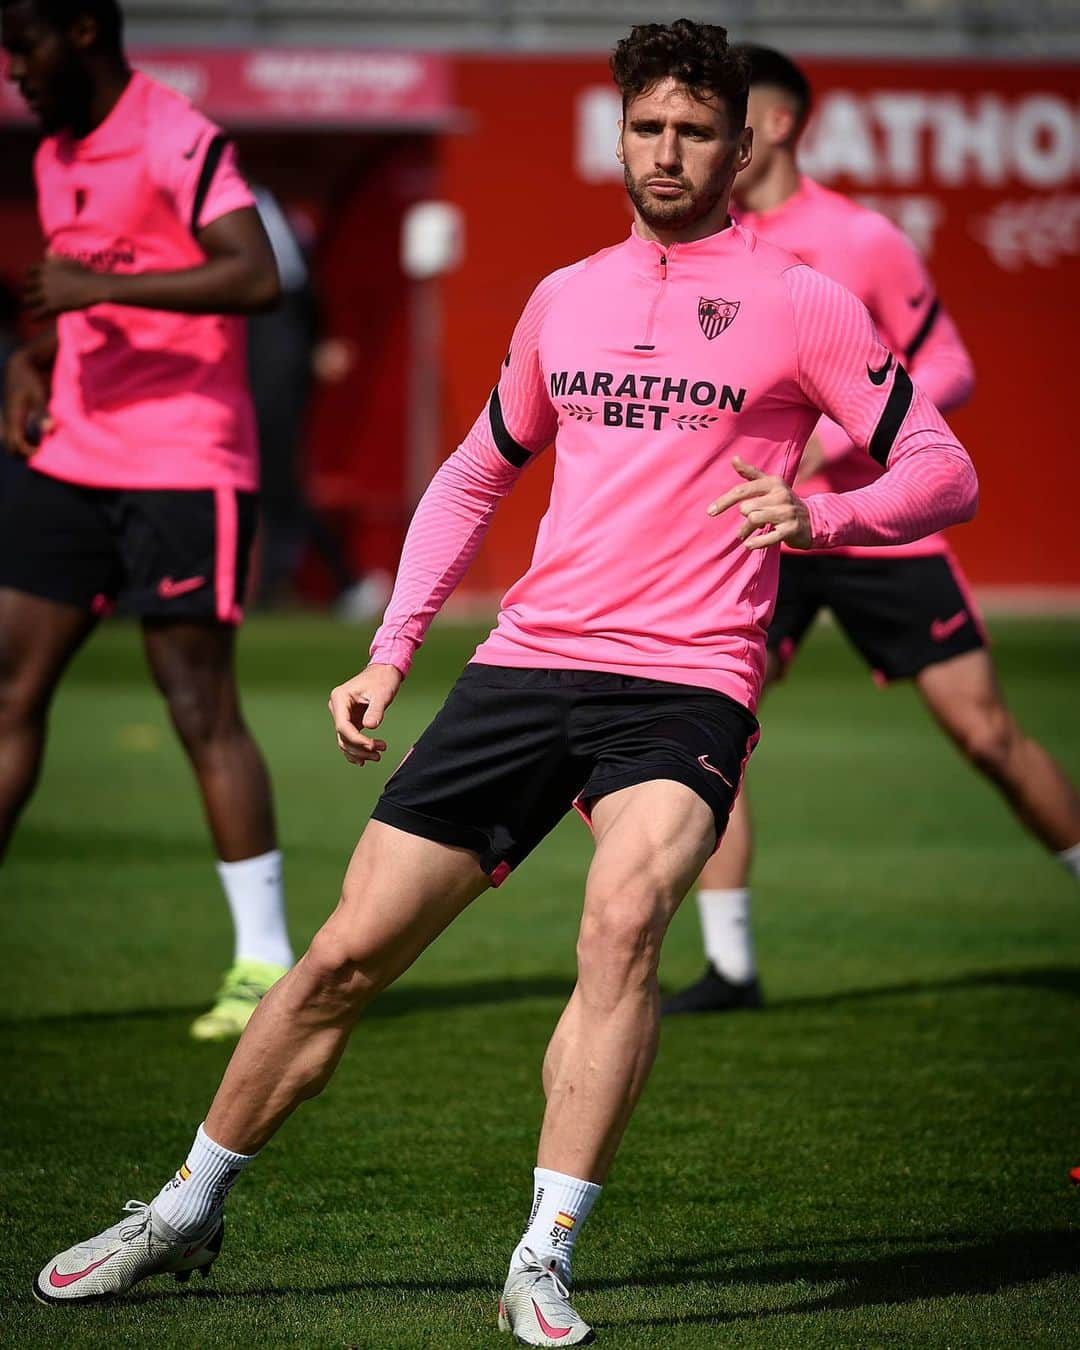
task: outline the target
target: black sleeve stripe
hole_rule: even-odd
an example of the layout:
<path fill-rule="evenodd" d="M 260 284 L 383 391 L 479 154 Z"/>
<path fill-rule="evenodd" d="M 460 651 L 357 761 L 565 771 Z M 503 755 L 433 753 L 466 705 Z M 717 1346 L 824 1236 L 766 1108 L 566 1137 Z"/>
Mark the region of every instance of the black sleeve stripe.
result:
<path fill-rule="evenodd" d="M 503 458 L 516 467 L 523 467 L 529 459 L 531 452 L 516 441 L 507 429 L 504 421 L 497 384 L 492 392 L 489 402 L 489 417 L 493 437 L 496 447 Z"/>
<path fill-rule="evenodd" d="M 912 403 L 913 389 L 911 380 L 903 366 L 898 363 L 888 400 L 875 429 L 868 447 L 869 454 L 884 467 L 896 437 Z"/>
<path fill-rule="evenodd" d="M 227 138 L 220 133 L 213 137 L 208 147 L 196 189 L 191 216 L 190 229 L 193 234 L 197 233 L 199 219 L 216 171 L 227 144 Z"/>
<path fill-rule="evenodd" d="M 923 322 L 907 350 L 907 361 L 911 362 L 930 334 L 940 314 L 941 307 L 939 300 L 935 298 L 934 302 L 928 311 Z"/>

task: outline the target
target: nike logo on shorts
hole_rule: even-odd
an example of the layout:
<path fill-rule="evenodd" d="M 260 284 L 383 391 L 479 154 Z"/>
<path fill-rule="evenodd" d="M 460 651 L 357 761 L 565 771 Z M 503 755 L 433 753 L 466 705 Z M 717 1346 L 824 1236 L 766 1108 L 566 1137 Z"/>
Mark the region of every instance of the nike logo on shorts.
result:
<path fill-rule="evenodd" d="M 726 776 L 721 771 L 708 761 L 708 755 L 700 755 L 697 761 L 701 767 L 707 771 L 716 775 L 730 788 L 734 791 L 734 786 Z"/>
<path fill-rule="evenodd" d="M 157 590 L 158 595 L 164 599 L 173 599 L 195 591 L 206 584 L 206 576 L 195 576 L 177 581 L 168 576 L 160 581 Z"/>
<path fill-rule="evenodd" d="M 969 616 L 966 610 L 962 610 L 946 620 L 936 619 L 930 624 L 930 635 L 932 640 L 936 642 L 944 642 L 959 630 L 968 620 Z"/>

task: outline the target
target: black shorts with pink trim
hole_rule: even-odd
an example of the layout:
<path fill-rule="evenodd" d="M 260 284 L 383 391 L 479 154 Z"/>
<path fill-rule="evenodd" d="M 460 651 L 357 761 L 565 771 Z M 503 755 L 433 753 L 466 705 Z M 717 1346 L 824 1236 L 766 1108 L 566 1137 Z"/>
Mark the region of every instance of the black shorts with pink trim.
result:
<path fill-rule="evenodd" d="M 257 514 L 257 495 L 225 488 L 208 490 L 140 490 L 102 489 L 73 484 L 21 466 L 5 478 L 0 510 L 0 585 L 102 614 L 119 605 L 125 612 L 142 618 L 239 623 Z"/>
<path fill-rule="evenodd" d="M 494 885 L 499 885 L 573 806 L 588 820 L 592 803 L 609 793 L 652 780 L 675 780 L 695 791 L 713 811 L 718 838 L 724 831 L 746 761 L 758 737 L 758 722 L 748 710 L 719 692 L 688 686 L 597 671 L 507 668 L 474 663 L 465 668 L 438 714 L 387 782 L 373 818 L 412 834 L 476 853 Z"/>
<path fill-rule="evenodd" d="M 768 646 L 784 671 L 820 610 L 826 607 L 880 682 L 912 678 L 930 666 L 988 645 L 980 614 L 962 572 L 950 554 L 878 558 L 784 553 L 781 558 L 777 602 L 768 633 Z"/>

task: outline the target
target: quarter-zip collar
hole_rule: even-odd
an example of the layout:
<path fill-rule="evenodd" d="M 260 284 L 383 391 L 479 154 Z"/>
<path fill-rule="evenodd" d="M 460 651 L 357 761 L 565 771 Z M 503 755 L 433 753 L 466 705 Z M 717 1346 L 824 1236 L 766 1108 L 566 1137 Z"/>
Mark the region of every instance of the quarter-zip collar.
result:
<path fill-rule="evenodd" d="M 654 279 L 660 277 L 662 270 L 671 270 L 680 258 L 706 259 L 736 256 L 748 247 L 747 235 L 737 224 L 733 223 L 723 229 L 701 239 L 689 241 L 677 241 L 665 246 L 656 240 L 643 238 L 633 225 L 625 245 L 635 265 L 642 268 Z"/>

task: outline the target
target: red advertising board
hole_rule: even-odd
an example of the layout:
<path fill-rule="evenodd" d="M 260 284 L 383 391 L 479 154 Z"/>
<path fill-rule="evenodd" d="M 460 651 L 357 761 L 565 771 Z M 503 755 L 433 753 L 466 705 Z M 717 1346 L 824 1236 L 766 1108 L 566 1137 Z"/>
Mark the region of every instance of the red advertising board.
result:
<path fill-rule="evenodd" d="M 139 47 L 131 53 L 133 62 L 149 75 L 171 86 L 227 127 L 311 124 L 330 126 L 423 126 L 444 122 L 450 110 L 451 61 L 444 56 L 403 51 L 374 52 L 347 48 L 296 48 L 262 47 L 237 49 Z M 0 86 L 0 121 L 30 120 L 17 91 L 7 84 Z"/>
<path fill-rule="evenodd" d="M 971 403 L 950 418 L 979 466 L 983 494 L 978 519 L 954 533 L 954 542 L 976 583 L 1080 588 L 1080 532 L 1047 511 L 1047 495 L 1070 503 L 1080 497 L 1077 379 L 1074 374 L 1080 287 L 1080 122 L 1076 65 L 944 64 L 806 60 L 818 100 L 804 143 L 804 166 L 822 181 L 860 197 L 896 218 L 925 252 L 943 298 L 973 352 L 980 382 Z M 465 264 L 445 285 L 446 450 L 467 428 L 493 381 L 517 313 L 538 277 L 621 237 L 630 223 L 614 150 L 619 109 L 602 57 L 551 60 L 474 57 L 458 62 L 457 102 L 470 116 L 470 132 L 443 141 L 443 191 L 464 208 L 468 241 Z M 478 589 L 500 588 L 526 565 L 547 485 L 547 468 L 536 467 L 502 506 L 470 580 Z"/>

